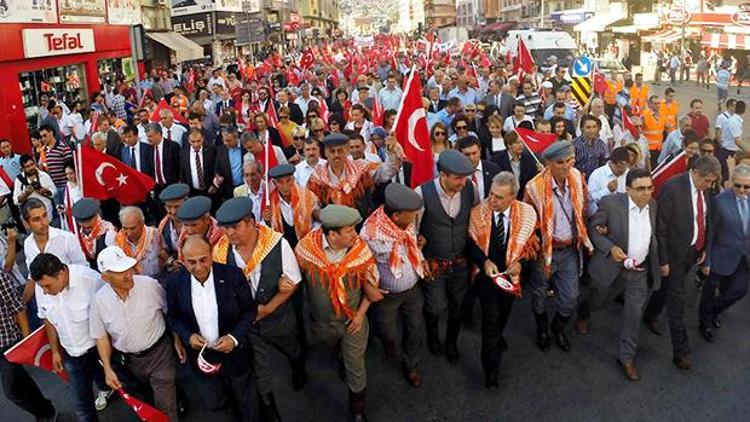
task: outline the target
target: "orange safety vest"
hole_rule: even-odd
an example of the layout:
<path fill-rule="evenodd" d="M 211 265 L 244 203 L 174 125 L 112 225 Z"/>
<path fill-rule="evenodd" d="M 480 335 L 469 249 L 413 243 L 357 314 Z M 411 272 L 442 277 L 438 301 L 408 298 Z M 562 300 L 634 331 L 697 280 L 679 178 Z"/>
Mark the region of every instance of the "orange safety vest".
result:
<path fill-rule="evenodd" d="M 186 96 L 182 95 L 178 96 L 176 95 L 172 97 L 171 106 L 181 112 L 183 112 L 187 111 L 188 105 L 188 99 Z"/>
<path fill-rule="evenodd" d="M 663 139 L 663 133 L 665 129 L 665 117 L 661 113 L 656 117 L 651 109 L 647 108 L 643 113 L 643 122 L 644 126 L 643 131 L 643 136 L 647 139 L 650 151 L 656 151 L 661 150 Z"/>
<path fill-rule="evenodd" d="M 665 100 L 662 100 L 659 107 L 659 115 L 664 116 L 665 120 L 666 129 L 669 131 L 675 129 L 677 126 L 677 116 L 679 109 L 679 105 L 677 101 L 672 101 L 672 104 L 667 104 Z"/>
<path fill-rule="evenodd" d="M 617 97 L 618 93 L 622 90 L 623 86 L 623 82 L 621 81 L 614 82 L 607 80 L 607 88 L 604 93 L 604 100 L 605 104 L 611 105 L 615 105 L 617 102 Z"/>
<path fill-rule="evenodd" d="M 630 91 L 631 107 L 637 107 L 642 115 L 646 108 L 649 94 L 649 87 L 644 83 L 639 89 L 635 84 L 631 87 Z"/>

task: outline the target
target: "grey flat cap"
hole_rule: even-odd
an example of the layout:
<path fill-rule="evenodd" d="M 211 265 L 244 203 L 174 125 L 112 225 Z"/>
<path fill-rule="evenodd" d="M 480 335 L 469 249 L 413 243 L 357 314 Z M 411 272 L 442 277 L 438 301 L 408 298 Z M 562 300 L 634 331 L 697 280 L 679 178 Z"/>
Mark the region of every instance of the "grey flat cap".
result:
<path fill-rule="evenodd" d="M 439 170 L 447 173 L 467 176 L 473 174 L 475 170 L 474 167 L 469 159 L 459 152 L 455 150 L 444 150 L 439 156 L 437 165 Z"/>
<path fill-rule="evenodd" d="M 83 198 L 74 204 L 72 208 L 72 214 L 76 221 L 85 221 L 89 220 L 98 214 L 100 208 L 100 204 L 97 200 L 89 198 Z"/>
<path fill-rule="evenodd" d="M 253 203 L 251 199 L 247 197 L 239 197 L 237 198 L 233 198 L 223 203 L 219 209 L 217 210 L 216 217 L 218 224 L 224 226 L 230 226 L 239 222 L 248 217 L 252 217 L 253 215 L 252 211 Z"/>
<path fill-rule="evenodd" d="M 362 221 L 362 218 L 356 209 L 340 205 L 331 204 L 327 206 L 320 211 L 320 219 L 322 224 L 325 228 L 334 229 L 351 226 L 358 224 Z"/>
<path fill-rule="evenodd" d="M 269 170 L 269 177 L 274 178 L 278 178 L 295 174 L 296 167 L 291 164 L 282 164 L 274 167 Z"/>
<path fill-rule="evenodd" d="M 197 196 L 188 199 L 179 209 L 177 213 L 178 219 L 184 222 L 194 221 L 199 219 L 210 212 L 211 205 L 211 201 L 208 197 L 202 196 Z"/>
<path fill-rule="evenodd" d="M 405 185 L 398 183 L 389 183 L 385 190 L 385 206 L 394 211 L 415 211 L 421 209 L 423 205 L 422 197 Z"/>
<path fill-rule="evenodd" d="M 333 147 L 345 145 L 349 144 L 349 137 L 343 134 L 339 133 L 332 133 L 324 137 L 323 143 L 325 147 Z"/>
<path fill-rule="evenodd" d="M 554 161 L 566 158 L 574 154 L 574 149 L 572 143 L 568 141 L 560 141 L 554 143 L 545 149 L 542 154 L 542 157 L 545 161 L 550 160 Z"/>
<path fill-rule="evenodd" d="M 189 193 L 189 187 L 187 184 L 179 183 L 168 185 L 159 195 L 160 202 L 166 202 L 170 201 L 183 199 L 187 197 Z"/>

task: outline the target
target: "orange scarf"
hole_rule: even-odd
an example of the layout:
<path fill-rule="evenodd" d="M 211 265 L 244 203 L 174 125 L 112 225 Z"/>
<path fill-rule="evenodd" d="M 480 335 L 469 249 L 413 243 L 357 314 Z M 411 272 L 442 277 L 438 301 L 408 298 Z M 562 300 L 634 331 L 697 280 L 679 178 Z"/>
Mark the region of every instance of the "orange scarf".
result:
<path fill-rule="evenodd" d="M 375 277 L 376 271 L 375 260 L 370 249 L 360 237 L 348 251 L 344 258 L 336 263 L 330 263 L 323 248 L 323 233 L 321 228 L 312 231 L 300 241 L 295 250 L 301 269 L 310 274 L 309 280 L 315 284 L 316 275 L 322 287 L 327 288 L 332 307 L 337 317 L 344 315 L 351 320 L 355 314 L 348 304 L 347 285 L 350 289 L 361 286 L 364 282 L 377 281 Z M 348 286 L 344 281 L 345 276 L 348 280 Z"/>
<path fill-rule="evenodd" d="M 332 203 L 351 207 L 355 207 L 355 202 L 360 198 L 371 191 L 375 185 L 371 172 L 379 166 L 378 163 L 371 163 L 361 159 L 355 160 L 348 157 L 344 160 L 342 177 L 335 183 L 331 180 L 329 172 L 330 162 L 315 168 L 308 182 L 307 188 L 315 194 L 320 200 L 323 206 Z"/>
<path fill-rule="evenodd" d="M 99 236 L 115 230 L 114 226 L 109 222 L 97 216 L 97 220 L 89 234 L 83 233 L 83 230 L 79 228 L 78 233 L 79 242 L 85 254 L 89 260 L 96 259 L 96 247 L 95 242 Z"/>
<path fill-rule="evenodd" d="M 539 242 L 534 233 L 537 221 L 537 215 L 532 206 L 514 199 L 510 206 L 510 212 L 511 218 L 506 251 L 506 265 L 523 260 L 535 260 L 539 248 Z M 486 255 L 489 250 L 493 213 L 485 199 L 471 210 L 468 232 L 470 237 Z M 521 278 L 517 275 L 511 278 L 514 284 L 518 284 Z M 520 285 L 518 292 L 520 297 Z"/>
<path fill-rule="evenodd" d="M 524 201 L 534 206 L 539 217 L 538 222 L 541 233 L 544 270 L 548 277 L 551 273 L 551 268 L 553 248 L 554 215 L 554 204 L 555 198 L 552 186 L 553 180 L 551 171 L 548 167 L 528 182 Z M 593 252 L 593 246 L 588 236 L 586 226 L 584 222 L 584 201 L 588 196 L 588 190 L 582 175 L 577 169 L 571 168 L 570 173 L 566 181 L 566 185 L 569 190 L 574 213 L 573 222 L 578 235 L 576 244 L 578 248 L 585 247 L 589 252 Z"/>
<path fill-rule="evenodd" d="M 291 190 L 290 200 L 293 213 L 293 224 L 297 239 L 301 239 L 311 231 L 313 219 L 312 214 L 315 207 L 318 202 L 318 198 L 306 188 L 300 186 L 295 183 Z M 283 217 L 281 207 L 281 196 L 277 189 L 273 189 L 270 193 L 270 201 L 272 214 L 271 221 L 271 227 L 278 232 L 283 233 Z"/>
<path fill-rule="evenodd" d="M 115 237 L 115 245 L 120 247 L 129 257 L 134 258 L 137 262 L 135 267 L 136 273 L 141 274 L 141 268 L 140 263 L 147 251 L 148 246 L 151 242 L 154 235 L 154 229 L 146 226 L 136 245 L 135 251 L 133 250 L 128 240 L 127 235 L 124 230 L 120 230 Z"/>
<path fill-rule="evenodd" d="M 403 277 L 403 267 L 404 263 L 401 257 L 401 250 L 405 249 L 407 257 L 411 265 L 420 278 L 424 278 L 424 272 L 423 268 L 424 258 L 421 251 L 417 245 L 417 241 L 413 225 L 411 225 L 406 229 L 400 229 L 385 213 L 382 205 L 366 220 L 362 228 L 361 235 L 364 240 L 373 240 L 387 242 L 392 245 L 389 261 L 390 270 L 396 279 Z"/>
<path fill-rule="evenodd" d="M 255 226 L 258 231 L 258 238 L 250 260 L 247 261 L 243 270 L 246 277 L 249 277 L 255 269 L 279 242 L 283 236 L 279 233 L 265 226 L 260 224 Z M 231 245 L 227 236 L 223 236 L 214 248 L 213 257 L 214 262 L 226 264 L 228 260 L 229 248 Z"/>

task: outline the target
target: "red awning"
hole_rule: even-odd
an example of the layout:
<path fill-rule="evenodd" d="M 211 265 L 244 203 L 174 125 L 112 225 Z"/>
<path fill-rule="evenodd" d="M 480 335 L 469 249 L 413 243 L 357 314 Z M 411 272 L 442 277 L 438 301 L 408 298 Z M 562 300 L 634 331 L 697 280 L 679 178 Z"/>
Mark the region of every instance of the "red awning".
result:
<path fill-rule="evenodd" d="M 715 33 L 705 33 L 701 40 L 701 45 L 706 47 L 718 49 L 750 50 L 750 35 Z"/>
<path fill-rule="evenodd" d="M 508 30 L 517 25 L 517 22 L 513 21 L 504 21 L 502 22 L 497 22 L 489 25 L 482 28 L 481 32 L 500 31 L 504 31 Z"/>

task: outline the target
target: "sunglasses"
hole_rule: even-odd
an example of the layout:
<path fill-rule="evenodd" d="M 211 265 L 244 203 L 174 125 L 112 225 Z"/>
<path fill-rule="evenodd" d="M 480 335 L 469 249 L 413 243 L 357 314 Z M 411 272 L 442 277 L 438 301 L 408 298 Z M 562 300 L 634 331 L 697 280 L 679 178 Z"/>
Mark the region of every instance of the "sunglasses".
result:
<path fill-rule="evenodd" d="M 296 140 L 303 140 L 306 138 L 303 136 L 294 136 L 293 139 Z"/>
<path fill-rule="evenodd" d="M 735 183 L 733 186 L 737 189 L 750 190 L 750 185 L 744 185 Z"/>
<path fill-rule="evenodd" d="M 324 132 L 324 129 L 313 129 L 313 132 L 316 133 L 320 132 Z"/>
<path fill-rule="evenodd" d="M 458 130 L 468 130 L 468 126 L 460 125 L 461 126 L 456 126 L 455 129 Z"/>
<path fill-rule="evenodd" d="M 279 115 L 279 118 L 282 119 L 287 119 L 290 117 L 286 115 Z"/>
<path fill-rule="evenodd" d="M 434 132 L 434 135 L 437 136 L 445 136 L 446 134 L 445 132 L 441 131 L 438 131 Z"/>

